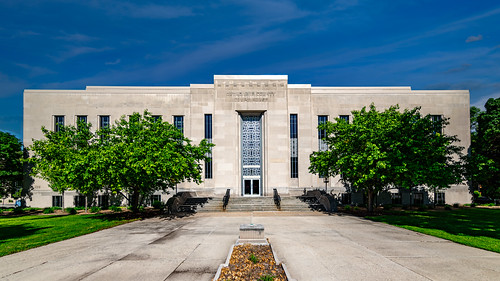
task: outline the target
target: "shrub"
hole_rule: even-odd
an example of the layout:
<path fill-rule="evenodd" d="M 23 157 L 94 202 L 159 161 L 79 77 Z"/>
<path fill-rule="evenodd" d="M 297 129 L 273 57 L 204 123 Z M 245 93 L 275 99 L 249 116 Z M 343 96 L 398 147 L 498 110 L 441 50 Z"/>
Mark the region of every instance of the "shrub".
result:
<path fill-rule="evenodd" d="M 349 205 L 345 205 L 344 208 L 345 211 L 350 211 L 351 210 L 351 206 Z"/>
<path fill-rule="evenodd" d="M 0 209 L 0 214 L 3 214 L 4 210 L 3 212 L 3 209 Z"/>
<path fill-rule="evenodd" d="M 353 209 L 353 211 L 355 211 L 359 210 L 359 207 L 358 206 L 354 206 Z"/>
<path fill-rule="evenodd" d="M 476 204 L 475 203 L 471 203 L 470 206 L 471 207 L 476 207 Z"/>
<path fill-rule="evenodd" d="M 451 206 L 447 204 L 446 204 L 444 208 L 446 210 L 452 210 Z"/>
<path fill-rule="evenodd" d="M 481 197 L 481 193 L 477 190 L 476 189 L 473 193 L 474 197 L 476 198 Z"/>
<path fill-rule="evenodd" d="M 154 201 L 152 204 L 153 208 L 162 210 L 163 208 L 164 210 L 165 206 L 162 201 Z"/>
<path fill-rule="evenodd" d="M 74 207 L 75 210 L 85 210 L 85 207 Z"/>
<path fill-rule="evenodd" d="M 454 203 L 453 206 L 455 208 L 459 208 L 459 203 Z"/>
<path fill-rule="evenodd" d="M 17 207 L 19 208 L 14 208 L 12 212 L 14 213 L 12 214 L 23 214 L 24 212 L 23 208 Z"/>
<path fill-rule="evenodd" d="M 122 210 L 119 206 L 111 205 L 109 209 L 114 212 L 121 212 Z"/>
<path fill-rule="evenodd" d="M 25 208 L 25 211 L 32 212 L 34 212 L 40 210 L 40 208 Z"/>
<path fill-rule="evenodd" d="M 54 213 L 54 209 L 51 207 L 47 208 L 45 208 L 43 209 L 43 213 L 46 214 Z"/>
<path fill-rule="evenodd" d="M 428 210 L 428 206 L 426 205 L 422 205 L 418 207 L 418 211 L 424 211 Z"/>
<path fill-rule="evenodd" d="M 52 207 L 53 210 L 62 210 L 62 208 L 60 207 Z"/>
<path fill-rule="evenodd" d="M 252 253 L 249 257 L 248 259 L 253 263 L 255 264 L 259 262 L 259 259 Z"/>
<path fill-rule="evenodd" d="M 101 209 L 100 207 L 94 206 L 90 208 L 90 212 L 92 213 L 96 213 L 100 211 Z"/>
<path fill-rule="evenodd" d="M 145 208 L 144 206 L 141 206 L 137 209 L 141 212 L 144 212 Z"/>
<path fill-rule="evenodd" d="M 77 210 L 74 208 L 66 208 L 66 212 L 70 214 L 70 215 L 74 215 L 77 214 Z"/>

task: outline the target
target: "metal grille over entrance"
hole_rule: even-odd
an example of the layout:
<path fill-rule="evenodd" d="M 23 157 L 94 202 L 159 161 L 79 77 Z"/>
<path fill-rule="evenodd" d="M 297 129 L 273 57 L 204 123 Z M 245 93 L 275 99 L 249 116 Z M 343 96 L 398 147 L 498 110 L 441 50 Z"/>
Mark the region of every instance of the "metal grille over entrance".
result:
<path fill-rule="evenodd" d="M 242 194 L 245 196 L 258 196 L 262 195 L 261 183 L 262 181 L 262 136 L 261 115 L 241 115 L 241 149 L 242 169 L 241 173 L 242 177 Z"/>

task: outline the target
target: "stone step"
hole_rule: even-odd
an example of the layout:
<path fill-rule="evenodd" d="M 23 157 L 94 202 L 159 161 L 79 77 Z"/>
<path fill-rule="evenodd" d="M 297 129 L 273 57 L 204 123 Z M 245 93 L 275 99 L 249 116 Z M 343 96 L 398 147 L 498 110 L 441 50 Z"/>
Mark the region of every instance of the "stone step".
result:
<path fill-rule="evenodd" d="M 307 212 L 312 211 L 307 203 L 301 201 L 295 197 L 285 196 L 281 198 L 281 210 L 277 210 L 273 197 L 231 197 L 228 205 L 225 212 L 236 212 L 259 211 L 284 211 Z M 214 198 L 208 201 L 203 207 L 199 206 L 197 212 L 223 212 L 223 205 L 222 198 Z"/>

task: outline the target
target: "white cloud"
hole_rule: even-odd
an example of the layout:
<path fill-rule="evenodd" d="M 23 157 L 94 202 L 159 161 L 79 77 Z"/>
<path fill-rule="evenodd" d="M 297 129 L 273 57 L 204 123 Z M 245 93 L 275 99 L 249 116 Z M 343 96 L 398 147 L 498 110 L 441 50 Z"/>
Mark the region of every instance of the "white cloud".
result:
<path fill-rule="evenodd" d="M 96 40 L 97 38 L 89 36 L 84 34 L 78 33 L 70 33 L 62 32 L 62 34 L 60 36 L 54 37 L 55 39 L 73 42 L 86 42 Z"/>
<path fill-rule="evenodd" d="M 20 67 L 29 71 L 29 76 L 33 77 L 47 74 L 51 74 L 55 73 L 55 72 L 49 69 L 43 67 L 28 65 L 29 64 L 16 63 L 15 65 L 19 66 Z"/>
<path fill-rule="evenodd" d="M 56 61 L 56 62 L 60 63 L 66 60 L 80 55 L 92 53 L 97 53 L 110 50 L 113 48 L 108 47 L 98 48 L 83 46 L 68 46 L 65 51 L 61 52 L 59 55 L 55 56 L 52 55 L 48 57 L 50 57 Z"/>
<path fill-rule="evenodd" d="M 115 65 L 120 63 L 121 61 L 121 59 L 117 59 L 117 60 L 110 62 L 105 62 L 105 65 Z"/>
<path fill-rule="evenodd" d="M 467 43 L 478 41 L 480 41 L 484 38 L 483 37 L 480 33 L 480 35 L 474 36 L 470 36 L 464 41 Z"/>
<path fill-rule="evenodd" d="M 102 9 L 111 14 L 125 16 L 135 18 L 162 19 L 171 19 L 189 16 L 194 16 L 195 14 L 192 7 L 182 6 L 176 6 L 152 4 L 137 4 L 133 2 L 117 1 L 92 1 L 87 3 L 97 8 Z"/>

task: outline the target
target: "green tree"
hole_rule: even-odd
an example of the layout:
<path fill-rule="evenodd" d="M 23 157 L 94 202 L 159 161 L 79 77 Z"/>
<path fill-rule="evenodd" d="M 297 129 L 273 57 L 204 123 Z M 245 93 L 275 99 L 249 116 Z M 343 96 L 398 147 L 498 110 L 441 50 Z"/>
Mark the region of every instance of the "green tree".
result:
<path fill-rule="evenodd" d="M 31 175 L 39 177 L 47 181 L 52 189 L 63 194 L 67 190 L 76 190 L 85 195 L 91 194 L 102 188 L 102 179 L 105 178 L 102 172 L 95 173 L 95 166 L 98 159 L 98 144 L 94 134 L 90 131 L 91 125 L 83 122 L 79 122 L 77 127 L 71 126 L 61 126 L 57 132 L 48 130 L 44 127 L 41 128 L 45 138 L 41 140 L 34 140 L 32 145 L 29 148 L 32 154 L 28 161 L 31 163 Z"/>
<path fill-rule="evenodd" d="M 310 159 L 311 165 L 309 169 L 313 173 L 326 173 L 331 176 L 341 174 L 344 182 L 350 184 L 354 190 L 362 191 L 367 195 L 369 212 L 373 210 L 374 196 L 386 189 L 395 187 L 400 188 L 411 188 L 423 185 L 436 189 L 449 187 L 449 185 L 460 181 L 461 177 L 460 161 L 456 160 L 462 148 L 451 144 L 457 141 L 456 137 L 448 136 L 441 132 L 447 123 L 446 119 L 432 120 L 431 116 L 421 116 L 418 108 L 401 112 L 397 106 L 393 106 L 382 112 L 378 112 L 372 103 L 368 111 L 365 107 L 359 111 L 352 111 L 354 121 L 350 124 L 341 119 L 337 118 L 335 123 L 329 122 L 319 127 L 326 130 L 328 136 L 324 139 L 330 150 L 312 153 Z"/>
<path fill-rule="evenodd" d="M 494 198 L 500 198 L 500 98 L 490 98 L 485 105 L 486 110 L 481 112 L 477 108 L 471 107 L 471 146 L 468 154 L 466 158 L 466 175 L 472 191 L 479 190 L 482 196 L 486 196 Z"/>
<path fill-rule="evenodd" d="M 98 130 L 95 134 L 91 132 L 91 124 L 79 123 L 77 127 L 69 126 L 63 126 L 57 133 L 42 128 L 45 138 L 41 140 L 35 140 L 30 149 L 33 153 L 30 161 L 33 165 L 32 174 L 48 181 L 51 188 L 55 191 L 63 192 L 67 190 L 76 190 L 85 195 L 91 195 L 100 190 L 108 190 L 114 193 L 123 195 L 129 202 L 133 210 L 137 212 L 141 197 L 146 198 L 156 190 L 166 190 L 183 181 L 201 182 L 201 168 L 198 163 L 206 159 L 207 154 L 213 145 L 204 140 L 198 146 L 191 143 L 179 130 L 169 123 L 158 120 L 147 111 L 142 115 L 136 112 L 127 119 L 124 115 L 111 127 Z"/>
<path fill-rule="evenodd" d="M 22 162 L 23 156 L 23 147 L 21 141 L 13 135 L 9 133 L 0 131 L 0 196 L 3 197 L 7 196 L 22 197 L 26 195 L 23 191 L 22 185 L 23 175 L 23 166 Z"/>
<path fill-rule="evenodd" d="M 135 113 L 127 119 L 123 115 L 109 131 L 100 134 L 103 143 L 100 150 L 103 154 L 102 161 L 107 163 L 110 180 L 109 187 L 115 193 L 124 192 L 130 195 L 129 201 L 133 210 L 137 210 L 141 197 L 145 198 L 157 190 L 166 190 L 183 181 L 193 181 L 197 183 L 201 183 L 201 161 L 208 160 L 206 156 L 213 145 L 204 140 L 198 145 L 193 145 L 190 140 L 183 135 L 181 131 L 171 124 L 160 119 L 156 120 L 149 112 L 145 111 L 143 115 Z"/>

